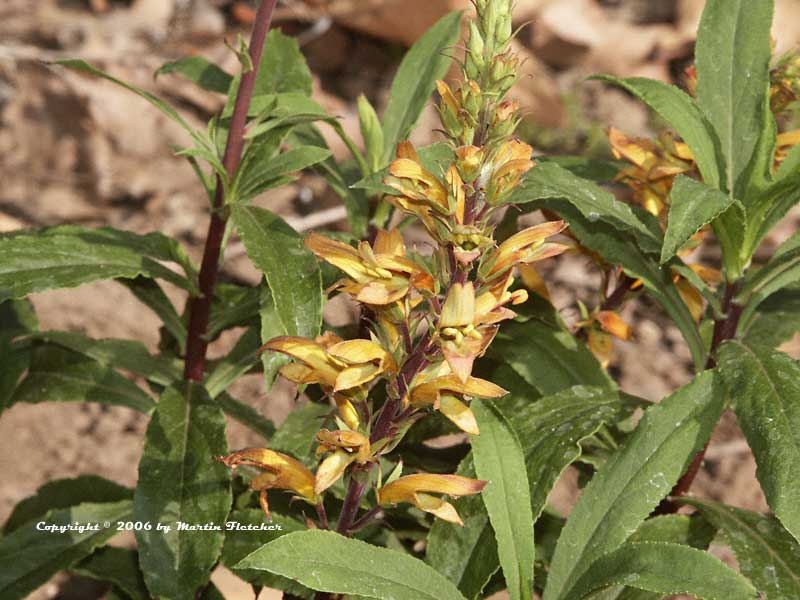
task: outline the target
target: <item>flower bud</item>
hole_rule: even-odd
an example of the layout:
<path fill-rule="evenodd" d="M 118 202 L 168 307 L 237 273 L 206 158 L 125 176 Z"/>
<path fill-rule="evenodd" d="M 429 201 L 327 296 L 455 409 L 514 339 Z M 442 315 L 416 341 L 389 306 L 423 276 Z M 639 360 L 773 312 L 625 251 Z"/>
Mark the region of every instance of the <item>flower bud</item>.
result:
<path fill-rule="evenodd" d="M 484 153 L 482 149 L 471 145 L 463 146 L 456 149 L 456 165 L 463 181 L 468 184 L 472 183 L 478 177 L 483 163 Z"/>
<path fill-rule="evenodd" d="M 485 68 L 484 49 L 484 43 L 482 35 L 477 24 L 473 21 L 469 21 L 469 38 L 467 44 L 467 53 L 465 59 L 465 73 L 468 78 L 474 80 L 479 78 L 481 71 Z"/>

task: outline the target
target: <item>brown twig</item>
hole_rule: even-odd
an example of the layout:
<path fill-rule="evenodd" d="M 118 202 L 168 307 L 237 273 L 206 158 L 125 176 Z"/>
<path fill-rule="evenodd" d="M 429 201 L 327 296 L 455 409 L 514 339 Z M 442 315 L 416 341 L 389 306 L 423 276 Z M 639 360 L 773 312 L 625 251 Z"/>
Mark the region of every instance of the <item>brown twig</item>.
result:
<path fill-rule="evenodd" d="M 186 380 L 199 381 L 203 380 L 208 342 L 206 335 L 225 228 L 225 216 L 221 213 L 224 207 L 225 193 L 221 178 L 217 177 L 214 201 L 199 276 L 200 295 L 192 299 L 189 305 L 189 319 L 184 376 Z M 236 99 L 223 158 L 223 164 L 229 179 L 233 179 L 239 167 L 242 155 L 247 114 L 253 93 L 256 78 L 261 61 L 265 40 L 277 0 L 263 0 L 258 9 L 251 38 L 249 52 L 253 68 L 242 75 Z"/>

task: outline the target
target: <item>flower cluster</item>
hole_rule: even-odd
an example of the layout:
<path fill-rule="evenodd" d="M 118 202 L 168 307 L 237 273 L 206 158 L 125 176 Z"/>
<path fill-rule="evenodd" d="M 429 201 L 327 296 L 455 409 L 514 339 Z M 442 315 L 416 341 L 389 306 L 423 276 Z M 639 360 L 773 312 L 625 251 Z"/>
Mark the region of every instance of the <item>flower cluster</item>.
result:
<path fill-rule="evenodd" d="M 408 503 L 439 518 L 459 523 L 457 511 L 441 495 L 454 497 L 481 492 L 485 482 L 454 475 L 419 473 L 391 477 L 383 484 L 369 477 L 380 458 L 394 450 L 411 424 L 436 411 L 466 434 L 479 435 L 479 426 L 469 405 L 472 398 L 496 399 L 507 392 L 490 381 L 473 376 L 473 363 L 488 350 L 501 322 L 516 316 L 511 307 L 527 301 L 527 292 L 514 286 L 518 268 L 561 253 L 566 247 L 547 240 L 565 228 L 563 222 L 548 222 L 525 229 L 497 243 L 493 227 L 525 173 L 535 167 L 530 146 L 512 136 L 520 119 L 518 104 L 504 97 L 518 77 L 519 58 L 508 48 L 511 37 L 511 1 L 475 0 L 478 18 L 470 24 L 462 83 L 453 86 L 438 81 L 438 110 L 452 156 L 445 168 L 426 162 L 409 142 L 400 142 L 384 183 L 395 192 L 384 199 L 420 225 L 431 239 L 432 257 L 408 250 L 398 229 L 379 230 L 356 247 L 312 232 L 304 241 L 309 250 L 344 273 L 329 291 L 348 295 L 361 306 L 362 321 L 368 334 L 362 339 L 344 340 L 329 332 L 315 338 L 280 337 L 267 342 L 265 350 L 283 353 L 295 360 L 280 370 L 284 377 L 299 384 L 318 384 L 331 401 L 336 429 L 323 428 L 317 433 L 319 464 L 315 473 L 288 457 L 266 449 L 246 449 L 221 459 L 231 468 L 243 463 L 260 467 L 266 472 L 252 481 L 253 488 L 261 492 L 262 504 L 267 509 L 266 489 L 283 488 L 319 508 L 325 492 L 343 476 L 349 475 L 349 487 L 338 528 L 343 534 L 357 528 L 348 512 L 348 502 L 354 513 L 373 482 L 378 507 Z"/>

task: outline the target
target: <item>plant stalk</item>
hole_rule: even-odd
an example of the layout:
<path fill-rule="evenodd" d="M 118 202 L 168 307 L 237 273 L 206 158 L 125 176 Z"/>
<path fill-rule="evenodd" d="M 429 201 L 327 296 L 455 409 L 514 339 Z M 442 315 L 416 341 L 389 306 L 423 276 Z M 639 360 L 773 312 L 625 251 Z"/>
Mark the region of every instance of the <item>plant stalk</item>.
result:
<path fill-rule="evenodd" d="M 710 351 L 705 367 L 709 369 L 716 367 L 716 361 L 714 357 L 715 352 L 722 343 L 735 337 L 742 311 L 742 307 L 736 304 L 733 300 L 740 287 L 740 282 L 732 282 L 727 285 L 722 302 L 722 310 L 725 316 L 715 321 Z M 708 448 L 708 442 L 703 449 L 696 454 L 686 471 L 670 492 L 670 496 L 678 498 L 686 495 L 699 471 Z M 656 510 L 656 514 L 671 514 L 677 512 L 681 505 L 665 499 Z"/>
<path fill-rule="evenodd" d="M 225 189 L 218 175 L 209 226 L 199 276 L 200 296 L 190 299 L 184 378 L 193 381 L 203 381 L 208 341 L 206 334 L 222 248 L 226 219 L 223 213 L 225 201 Z M 244 137 L 247 114 L 252 97 L 256 78 L 261 61 L 266 36 L 269 30 L 273 12 L 277 0 L 262 0 L 257 11 L 249 48 L 249 53 L 253 68 L 242 74 L 236 98 L 223 158 L 223 163 L 229 180 L 233 180 L 240 165 L 244 144 Z"/>

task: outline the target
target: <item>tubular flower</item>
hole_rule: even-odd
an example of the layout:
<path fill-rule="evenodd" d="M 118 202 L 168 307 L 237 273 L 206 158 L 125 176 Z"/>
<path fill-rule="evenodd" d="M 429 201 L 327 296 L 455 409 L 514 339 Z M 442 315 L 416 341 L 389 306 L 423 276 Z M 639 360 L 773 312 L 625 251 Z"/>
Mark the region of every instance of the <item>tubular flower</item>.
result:
<path fill-rule="evenodd" d="M 692 153 L 684 143 L 674 141 L 663 133 L 658 144 L 650 140 L 629 138 L 615 128 L 609 128 L 608 136 L 614 156 L 618 159 L 623 159 L 632 164 L 619 172 L 617 179 L 633 189 L 635 201 L 656 217 L 664 217 L 669 195 L 675 176 L 692 171 L 694 167 Z"/>
<path fill-rule="evenodd" d="M 440 215 L 446 216 L 452 213 L 448 200 L 448 194 L 447 187 L 440 181 L 438 177 L 422 166 L 420 159 L 410 142 L 401 142 L 397 152 L 398 158 L 389 165 L 389 175 L 385 180 L 386 184 L 400 192 L 402 196 L 401 200 L 395 199 L 400 207 L 409 212 L 420 215 L 428 214 L 431 210 Z"/>
<path fill-rule="evenodd" d="M 344 430 L 330 431 L 322 428 L 317 434 L 317 439 L 320 444 L 317 449 L 318 456 L 327 452 L 332 453 L 324 459 L 317 469 L 314 489 L 317 494 L 321 494 L 338 480 L 343 474 L 345 470 L 351 463 L 356 462 L 363 464 L 370 458 L 370 443 L 367 437 L 357 432 Z"/>
<path fill-rule="evenodd" d="M 472 282 L 464 284 L 454 284 L 450 289 L 444 303 L 438 325 L 438 336 L 443 354 L 451 369 L 462 382 L 466 382 L 471 373 L 474 360 L 483 354 L 496 333 L 496 327 L 480 327 L 483 323 L 476 311 L 475 291 Z"/>
<path fill-rule="evenodd" d="M 491 206 L 496 206 L 508 197 L 520 181 L 523 175 L 536 164 L 531 160 L 533 150 L 529 145 L 517 140 L 511 140 L 500 145 L 491 160 L 484 166 L 485 174 L 482 174 L 480 181 L 486 192 L 486 202 Z"/>
<path fill-rule="evenodd" d="M 800 129 L 796 129 L 794 130 L 778 134 L 777 139 L 777 145 L 775 155 L 775 168 L 777 169 L 785 159 L 791 149 L 800 144 Z"/>
<path fill-rule="evenodd" d="M 357 300 L 367 304 L 381 306 L 393 303 L 405 297 L 411 289 L 424 289 L 433 291 L 433 278 L 415 262 L 407 257 L 405 245 L 400 234 L 397 230 L 388 231 L 380 230 L 372 247 L 366 242 L 361 242 L 357 249 L 338 241 L 313 233 L 306 238 L 305 244 L 315 255 L 345 272 L 350 278 L 339 281 L 334 287 L 342 290 L 351 295 Z"/>
<path fill-rule="evenodd" d="M 624 322 L 617 312 L 606 310 L 600 310 L 593 313 L 590 318 L 580 322 L 576 325 L 587 329 L 587 346 L 605 369 L 613 356 L 613 337 L 626 341 L 631 339 L 632 332 L 630 326 Z"/>
<path fill-rule="evenodd" d="M 428 380 L 412 387 L 409 396 L 410 405 L 432 405 L 464 432 L 475 435 L 479 435 L 479 429 L 474 415 L 468 406 L 462 401 L 464 397 L 498 398 L 508 394 L 506 390 L 489 381 L 470 376 L 463 382 L 454 375 L 450 374 Z"/>
<path fill-rule="evenodd" d="M 282 453 L 264 448 L 247 448 L 222 457 L 214 457 L 232 470 L 241 465 L 257 467 L 266 471 L 251 480 L 250 488 L 260 493 L 259 498 L 261 506 L 267 518 L 271 519 L 269 511 L 267 492 L 271 489 L 281 489 L 293 491 L 301 498 L 314 505 L 319 502 L 315 489 L 315 478 L 313 473 L 300 462 Z"/>
<path fill-rule="evenodd" d="M 379 502 L 382 506 L 395 505 L 401 503 L 411 503 L 421 510 L 432 514 L 446 521 L 464 525 L 454 507 L 448 502 L 430 494 L 442 494 L 455 497 L 480 493 L 488 482 L 455 475 L 421 474 L 412 474 L 400 478 L 380 488 L 377 493 Z"/>
<path fill-rule="evenodd" d="M 506 274 L 509 270 L 519 264 L 529 264 L 562 253 L 568 247 L 560 244 L 546 242 L 547 238 L 562 231 L 567 225 L 562 221 L 552 221 L 533 226 L 512 235 L 486 256 L 479 266 L 479 276 L 485 281 L 491 281 Z"/>
<path fill-rule="evenodd" d="M 351 402 L 351 398 L 362 399 L 366 394 L 365 385 L 382 374 L 395 372 L 397 367 L 392 356 L 376 343 L 361 339 L 342 341 L 336 336 L 320 336 L 314 341 L 305 338 L 286 336 L 271 339 L 263 348 L 287 354 L 301 362 L 285 365 L 281 370 L 281 374 L 291 381 L 304 384 L 316 383 L 321 385 L 326 392 L 332 393 L 340 414 L 349 427 L 356 429 L 360 424 L 357 412 Z"/>

